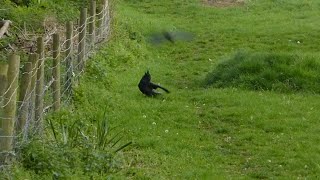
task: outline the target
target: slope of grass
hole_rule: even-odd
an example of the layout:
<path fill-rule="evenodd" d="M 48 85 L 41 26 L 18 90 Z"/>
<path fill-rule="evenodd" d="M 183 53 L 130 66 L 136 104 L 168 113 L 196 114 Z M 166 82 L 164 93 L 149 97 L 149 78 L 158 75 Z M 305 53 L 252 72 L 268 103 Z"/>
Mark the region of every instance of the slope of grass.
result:
<path fill-rule="evenodd" d="M 315 0 L 305 1 L 269 1 L 251 0 L 244 6 L 225 8 L 206 7 L 197 0 L 179 1 L 166 0 L 160 1 L 141 0 L 137 1 L 124 0 L 117 3 L 114 10 L 113 30 L 111 39 L 89 63 L 87 71 L 75 93 L 75 108 L 73 113 L 80 113 L 79 117 L 92 116 L 105 109 L 111 126 L 120 128 L 125 131 L 127 141 L 133 141 L 132 145 L 124 151 L 120 170 L 112 173 L 100 172 L 99 177 L 106 177 L 140 179 L 223 179 L 275 178 L 286 179 L 304 178 L 317 179 L 320 173 L 319 164 L 319 118 L 320 96 L 306 93 L 286 94 L 273 91 L 253 91 L 234 88 L 205 88 L 201 85 L 207 74 L 212 71 L 219 59 L 229 56 L 240 49 L 256 52 L 280 54 L 282 53 L 304 55 L 318 57 L 319 31 L 319 2 Z M 154 32 L 160 32 L 164 29 L 187 31 L 195 34 L 195 39 L 190 42 L 165 43 L 155 46 L 145 43 L 145 39 Z M 172 92 L 155 98 L 147 98 L 139 92 L 137 85 L 142 75 L 149 68 L 153 81 L 166 87 Z"/>
<path fill-rule="evenodd" d="M 112 124 L 124 127 L 133 143 L 130 150 L 126 152 L 127 160 L 123 170 L 113 176 L 119 177 L 142 178 L 176 178 L 180 179 L 209 178 L 296 178 L 301 177 L 316 178 L 319 171 L 317 162 L 319 158 L 316 154 L 319 150 L 316 133 L 319 128 L 318 113 L 315 109 L 319 106 L 319 96 L 310 94 L 279 94 L 275 92 L 249 91 L 237 89 L 223 89 L 203 88 L 200 84 L 221 57 L 228 56 L 239 49 L 278 54 L 294 54 L 318 56 L 318 38 L 316 17 L 320 14 L 313 10 L 313 5 L 318 5 L 316 1 L 309 1 L 311 5 L 301 2 L 284 3 L 280 6 L 275 4 L 279 2 L 263 3 L 259 1 L 252 1 L 245 6 L 222 9 L 202 6 L 198 1 L 163 1 L 159 2 L 143 1 L 137 2 L 123 1 L 116 6 L 113 37 L 108 46 L 97 55 L 96 62 L 105 67 L 107 86 L 98 90 L 93 87 L 97 84 L 86 80 L 84 96 L 94 101 L 92 105 L 106 104 Z M 166 43 L 156 46 L 143 43 L 147 36 L 162 29 L 188 31 L 195 34 L 195 40 L 191 42 Z M 140 78 L 148 68 L 155 82 L 159 82 L 173 92 L 156 98 L 146 98 L 136 89 Z M 295 17 L 291 10 L 304 14 L 303 20 Z M 132 33 L 140 38 L 131 38 Z"/>
<path fill-rule="evenodd" d="M 239 52 L 230 58 L 219 63 L 213 71 L 207 75 L 205 82 L 206 86 L 221 87 L 237 87 L 255 90 L 272 90 L 280 92 L 310 92 L 319 93 L 319 89 L 320 75 L 319 76 L 320 65 L 316 57 L 300 57 L 297 55 L 287 54 L 255 53 L 251 54 L 247 52 Z"/>

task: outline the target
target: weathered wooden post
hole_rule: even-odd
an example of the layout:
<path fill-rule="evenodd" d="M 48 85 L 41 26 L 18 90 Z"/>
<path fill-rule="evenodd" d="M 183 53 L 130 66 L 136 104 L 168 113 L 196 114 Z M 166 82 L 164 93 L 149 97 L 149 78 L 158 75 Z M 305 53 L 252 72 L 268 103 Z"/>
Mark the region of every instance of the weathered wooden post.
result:
<path fill-rule="evenodd" d="M 38 63 L 39 55 L 34 53 L 29 55 L 29 62 L 32 63 L 32 78 L 31 76 L 30 96 L 31 96 L 29 108 L 29 121 L 35 121 L 35 109 L 36 91 L 36 87 L 37 75 Z"/>
<path fill-rule="evenodd" d="M 43 103 L 44 91 L 43 93 L 44 85 L 44 65 L 45 61 L 44 54 L 44 46 L 43 37 L 38 37 L 37 40 L 37 52 L 39 55 L 39 57 L 37 69 L 37 80 L 36 87 L 35 106 L 35 118 L 36 124 L 34 124 L 38 127 L 39 133 L 41 133 L 43 124 Z"/>
<path fill-rule="evenodd" d="M 95 23 L 96 11 L 96 2 L 95 0 L 91 0 L 90 5 L 90 13 L 89 28 L 89 32 L 90 48 L 93 49 L 95 44 L 95 25 L 96 21 Z"/>
<path fill-rule="evenodd" d="M 60 55 L 59 34 L 53 34 L 53 79 L 54 77 L 53 86 L 53 105 L 54 111 L 58 111 L 60 108 L 60 100 L 61 96 L 60 91 Z"/>
<path fill-rule="evenodd" d="M 4 103 L 3 105 L 4 98 L 4 94 L 6 90 L 7 86 L 7 78 L 8 64 L 6 63 L 0 63 L 0 130 L 1 132 L 2 122 L 1 124 L 2 119 L 1 119 L 3 116 L 3 109 Z"/>
<path fill-rule="evenodd" d="M 103 28 L 103 24 L 104 10 L 102 2 L 101 4 L 100 2 L 98 6 L 97 21 L 97 30 L 98 28 L 96 38 L 97 38 L 97 42 L 99 42 L 102 37 Z"/>
<path fill-rule="evenodd" d="M 70 20 L 66 25 L 66 69 L 66 80 L 64 93 L 65 91 L 67 95 L 67 97 L 71 96 L 73 80 L 72 75 L 73 77 L 73 56 L 72 58 L 73 46 L 72 38 L 73 34 L 73 24 Z"/>
<path fill-rule="evenodd" d="M 102 30 L 103 32 L 102 31 L 103 35 L 105 32 L 104 32 L 107 25 L 106 21 L 107 23 L 107 11 L 108 13 L 107 8 L 107 4 L 108 4 L 107 0 L 102 0 L 103 12 L 102 24 L 103 28 Z"/>
<path fill-rule="evenodd" d="M 4 94 L 3 109 L 2 130 L 0 136 L 0 142 L 1 160 L 3 164 L 8 154 L 3 153 L 12 151 L 13 145 L 14 128 L 14 124 L 16 116 L 16 101 L 18 85 L 20 59 L 20 57 L 14 54 L 11 54 L 8 61 L 9 65 L 7 73 L 7 89 L 5 93 Z"/>
<path fill-rule="evenodd" d="M 19 101 L 20 102 L 18 108 L 19 106 L 18 120 L 16 126 L 17 133 L 24 132 L 23 130 L 25 126 L 27 120 L 28 114 L 29 101 L 30 96 L 32 72 L 32 64 L 31 62 L 27 62 L 24 67 L 22 76 L 20 84 L 20 88 Z"/>
<path fill-rule="evenodd" d="M 2 123 L 4 115 L 3 109 L 4 105 L 4 94 L 7 88 L 7 78 L 8 64 L 6 63 L 0 63 L 0 136 L 2 133 Z M 0 140 L 1 142 L 1 138 Z M 1 150 L 1 146 L 0 148 Z"/>
<path fill-rule="evenodd" d="M 105 36 L 106 36 L 109 30 L 110 16 L 109 12 L 110 14 L 109 7 L 109 2 L 108 0 L 104 0 L 104 8 L 106 12 L 105 13 L 105 20 L 104 18 L 105 22 L 105 28 L 104 26 L 105 30 L 105 34 L 106 32 Z"/>
<path fill-rule="evenodd" d="M 84 70 L 85 62 L 85 54 L 86 32 L 86 24 L 87 12 L 87 8 L 83 8 L 81 9 L 80 20 L 79 36 L 78 51 L 78 68 L 79 74 Z"/>
<path fill-rule="evenodd" d="M 5 143 L 3 138 L 1 137 L 4 136 L 3 125 L 3 121 L 5 121 L 4 116 L 4 95 L 7 89 L 7 78 L 8 64 L 4 63 L 0 63 L 0 165 L 4 163 L 5 159 L 5 154 L 2 152 L 6 150 L 4 145 Z"/>

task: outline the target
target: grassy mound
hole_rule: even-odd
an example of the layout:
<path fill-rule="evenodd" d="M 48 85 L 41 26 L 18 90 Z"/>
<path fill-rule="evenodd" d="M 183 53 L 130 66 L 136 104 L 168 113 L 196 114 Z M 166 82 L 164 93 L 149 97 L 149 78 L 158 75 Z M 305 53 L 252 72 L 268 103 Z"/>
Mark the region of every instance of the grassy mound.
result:
<path fill-rule="evenodd" d="M 208 74 L 205 80 L 206 85 L 220 88 L 227 87 L 238 87 L 253 90 L 271 90 L 279 92 L 309 92 L 320 93 L 320 64 L 315 57 L 294 55 L 290 54 L 262 53 L 258 53 L 238 52 L 233 56 L 219 63 L 212 72 Z"/>

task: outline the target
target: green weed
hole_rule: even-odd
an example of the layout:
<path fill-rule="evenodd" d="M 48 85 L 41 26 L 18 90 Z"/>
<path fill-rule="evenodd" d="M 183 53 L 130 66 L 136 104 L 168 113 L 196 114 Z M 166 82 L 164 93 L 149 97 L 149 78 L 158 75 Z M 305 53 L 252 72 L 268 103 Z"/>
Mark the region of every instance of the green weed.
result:
<path fill-rule="evenodd" d="M 47 119 L 49 124 L 47 138 L 35 139 L 21 148 L 21 155 L 20 159 L 23 167 L 39 176 L 48 176 L 52 175 L 53 178 L 69 178 L 78 173 L 83 173 L 89 177 L 96 173 L 98 175 L 104 174 L 106 175 L 116 171 L 122 165 L 116 157 L 116 153 L 117 153 L 132 143 L 130 142 L 121 145 L 121 140 L 123 137 L 123 133 L 110 134 L 111 129 L 108 127 L 108 123 L 106 118 L 106 114 L 100 115 L 93 119 L 79 120 L 63 112 L 61 112 Z"/>

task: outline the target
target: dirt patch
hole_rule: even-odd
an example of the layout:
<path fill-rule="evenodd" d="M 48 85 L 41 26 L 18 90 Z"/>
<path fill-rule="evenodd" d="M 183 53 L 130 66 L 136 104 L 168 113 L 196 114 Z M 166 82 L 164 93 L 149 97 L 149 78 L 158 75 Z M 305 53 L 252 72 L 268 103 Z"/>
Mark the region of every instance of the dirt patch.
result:
<path fill-rule="evenodd" d="M 236 6 L 240 6 L 245 4 L 245 0 L 205 0 L 203 1 L 205 5 L 219 7 L 225 7 Z"/>

